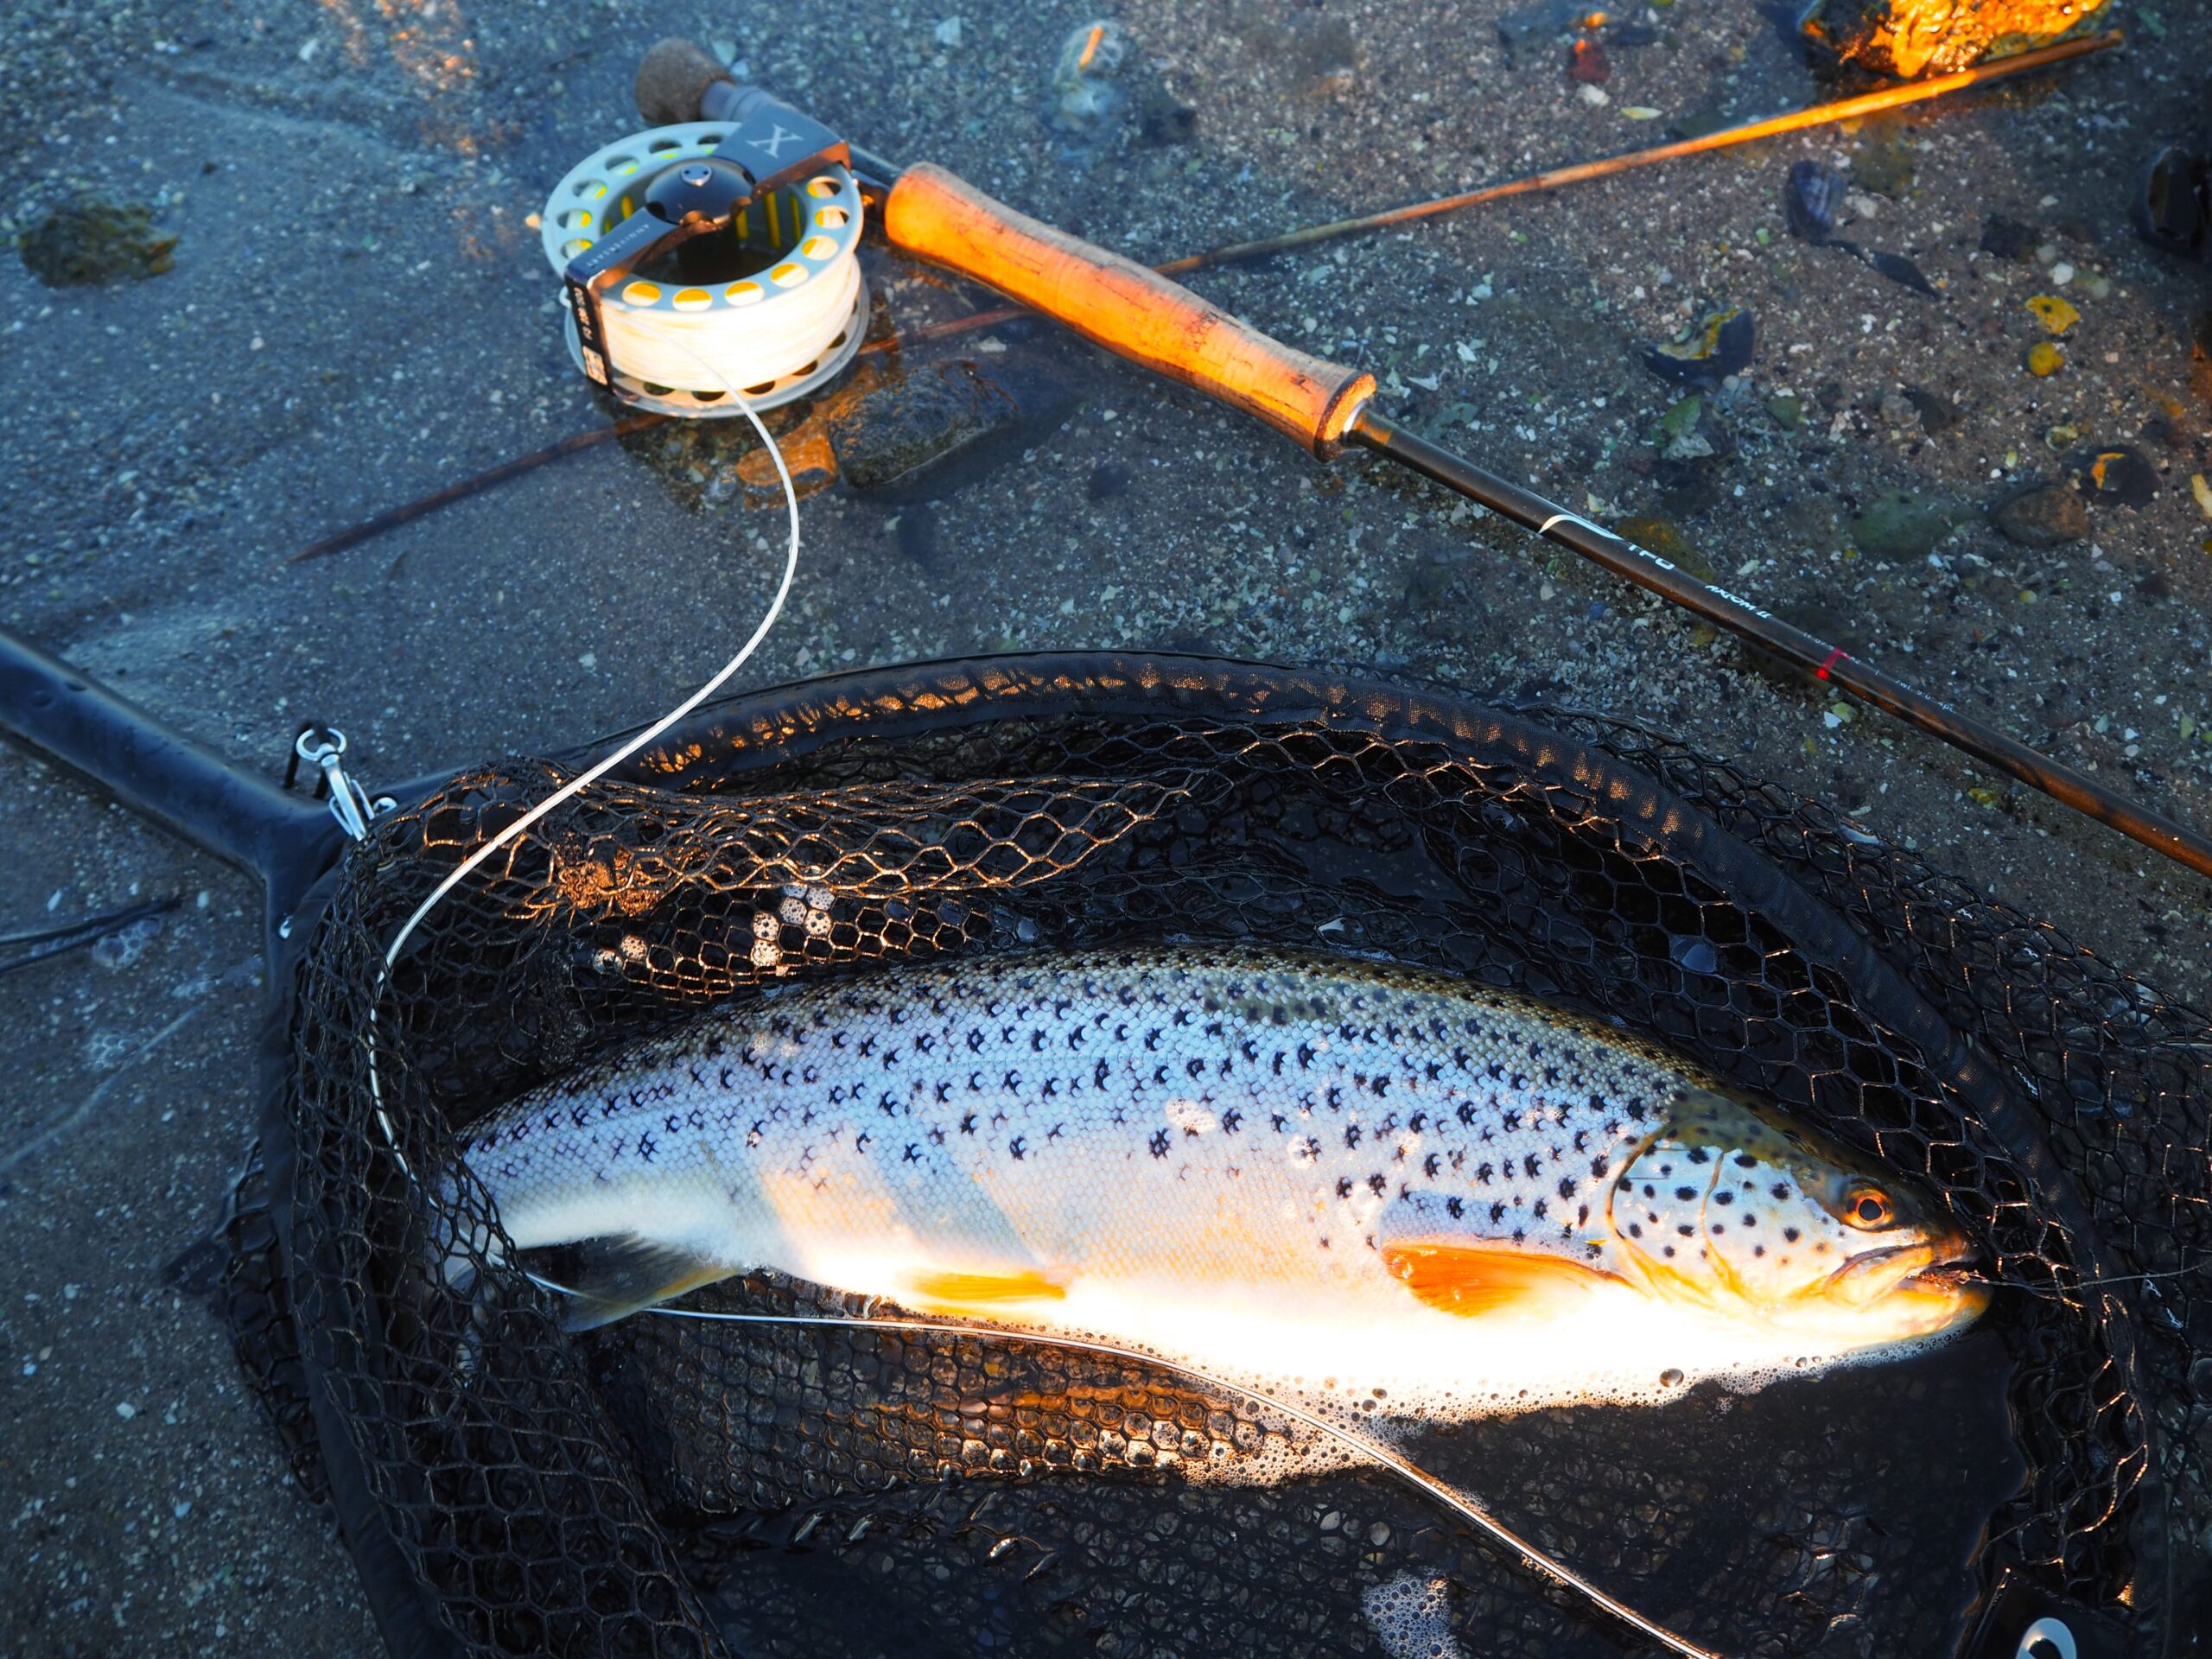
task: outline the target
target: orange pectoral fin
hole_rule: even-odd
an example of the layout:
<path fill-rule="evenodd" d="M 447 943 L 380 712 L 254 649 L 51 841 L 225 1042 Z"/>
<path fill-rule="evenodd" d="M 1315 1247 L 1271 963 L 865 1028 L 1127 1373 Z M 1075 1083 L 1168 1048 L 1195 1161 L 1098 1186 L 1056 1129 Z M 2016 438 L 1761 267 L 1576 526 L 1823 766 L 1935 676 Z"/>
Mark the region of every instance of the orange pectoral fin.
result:
<path fill-rule="evenodd" d="M 1065 1287 L 1038 1271 L 1026 1270 L 996 1274 L 918 1269 L 904 1276 L 902 1299 L 943 1312 L 974 1311 L 986 1313 L 1001 1310 L 1014 1303 L 1065 1299 Z"/>
<path fill-rule="evenodd" d="M 1530 1311 L 1548 1299 L 1586 1292 L 1606 1281 L 1619 1282 L 1614 1275 L 1552 1255 L 1510 1248 L 1443 1243 L 1409 1243 L 1385 1247 L 1382 1254 L 1390 1272 L 1421 1301 L 1440 1311 L 1467 1318 L 1507 1311 Z"/>

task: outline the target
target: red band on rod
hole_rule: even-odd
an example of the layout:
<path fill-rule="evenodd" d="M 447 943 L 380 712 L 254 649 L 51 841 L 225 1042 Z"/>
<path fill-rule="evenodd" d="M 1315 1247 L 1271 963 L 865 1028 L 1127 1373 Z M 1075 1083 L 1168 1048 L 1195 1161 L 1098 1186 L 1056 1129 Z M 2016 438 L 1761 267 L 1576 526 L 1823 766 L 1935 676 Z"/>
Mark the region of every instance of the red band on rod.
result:
<path fill-rule="evenodd" d="M 1815 671 L 1817 679 L 1825 681 L 1830 677 L 1830 671 L 1838 661 L 1846 658 L 1847 654 L 1841 647 L 1834 647 Z"/>

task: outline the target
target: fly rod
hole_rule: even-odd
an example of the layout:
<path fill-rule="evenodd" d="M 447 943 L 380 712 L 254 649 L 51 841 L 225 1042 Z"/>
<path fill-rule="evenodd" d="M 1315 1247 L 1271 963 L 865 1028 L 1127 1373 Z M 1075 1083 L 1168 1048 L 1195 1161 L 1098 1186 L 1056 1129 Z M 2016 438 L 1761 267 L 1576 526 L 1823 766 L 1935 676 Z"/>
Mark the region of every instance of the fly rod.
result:
<path fill-rule="evenodd" d="M 1371 372 L 1330 362 L 1276 340 L 1155 272 L 1011 209 L 940 166 L 923 162 L 897 172 L 874 162 L 867 183 L 887 241 L 905 252 L 979 282 L 1108 351 L 1272 426 L 1327 461 L 1354 443 L 1436 481 L 1982 762 L 2202 874 L 2212 876 L 2212 841 L 1794 626 L 1459 455 L 1402 429 L 1374 406 L 1378 386 Z M 760 106 L 766 93 L 734 86 L 696 47 L 664 41 L 640 71 L 640 108 L 656 55 L 688 64 L 693 78 L 688 90 L 698 111 Z"/>
<path fill-rule="evenodd" d="M 1563 165 L 1448 196 L 1432 199 L 1180 257 L 1152 268 L 1160 274 L 1173 276 L 1252 259 L 1577 182 L 1613 176 L 1650 165 L 1904 107 L 2044 68 L 2121 44 L 2120 30 L 2084 36 L 1924 81 L 1900 84 L 1716 130 L 1705 135 L 1589 162 Z M 299 563 L 340 553 L 405 523 L 555 461 L 666 420 L 667 416 L 644 412 L 569 437 L 370 518 L 287 556 L 286 563 Z M 715 67 L 687 41 L 658 47 L 639 79 L 642 114 L 670 124 L 698 116 L 698 64 L 704 60 L 710 79 Z M 1027 315 L 1025 307 L 1002 305 L 861 342 L 860 354 L 886 352 L 994 327 Z M 658 66 L 672 54 L 682 60 L 685 75 L 672 96 Z"/>
<path fill-rule="evenodd" d="M 1902 83 L 1714 130 L 1696 137 L 1588 162 L 1562 165 L 1451 195 L 1429 199 L 1178 257 L 1152 267 L 1161 275 L 1176 276 L 1268 256 L 1571 184 L 1613 176 L 1649 166 L 1883 113 L 2048 67 L 2122 44 L 2122 32 L 2108 29 L 1922 81 Z M 912 330 L 900 343 L 924 340 L 997 325 L 1021 315 L 1023 307 L 1001 307 Z"/>

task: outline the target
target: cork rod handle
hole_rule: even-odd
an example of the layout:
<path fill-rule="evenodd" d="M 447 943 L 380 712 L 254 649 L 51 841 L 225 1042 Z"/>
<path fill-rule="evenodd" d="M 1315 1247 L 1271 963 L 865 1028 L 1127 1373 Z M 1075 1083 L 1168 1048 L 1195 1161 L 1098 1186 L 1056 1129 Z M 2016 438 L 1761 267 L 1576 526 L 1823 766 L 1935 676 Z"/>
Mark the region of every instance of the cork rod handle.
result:
<path fill-rule="evenodd" d="M 1325 459 L 1337 454 L 1353 416 L 1376 390 L 1372 375 L 1328 362 L 1279 343 L 1149 270 L 1014 212 L 939 167 L 923 162 L 906 168 L 888 196 L 881 219 L 890 243 L 915 256 L 969 276 L 1046 315 L 1110 352 L 1199 391 L 1300 441 Z"/>

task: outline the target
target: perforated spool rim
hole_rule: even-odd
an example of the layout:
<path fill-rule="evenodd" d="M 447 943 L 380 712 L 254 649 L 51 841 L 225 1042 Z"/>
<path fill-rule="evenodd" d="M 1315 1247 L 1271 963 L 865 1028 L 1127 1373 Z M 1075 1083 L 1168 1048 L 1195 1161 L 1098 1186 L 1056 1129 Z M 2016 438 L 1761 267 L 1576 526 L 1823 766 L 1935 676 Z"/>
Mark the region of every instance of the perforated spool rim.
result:
<path fill-rule="evenodd" d="M 758 385 L 735 387 L 758 411 L 800 399 L 842 373 L 860 349 L 871 316 L 869 294 L 856 257 L 865 217 L 858 184 L 849 168 L 833 162 L 811 177 L 779 188 L 806 201 L 807 222 L 779 239 L 789 245 L 785 261 L 801 278 L 788 288 L 753 278 L 719 282 L 691 289 L 658 284 L 650 301 L 631 298 L 633 283 L 602 296 L 601 304 L 613 314 L 706 317 L 740 311 L 762 322 L 772 318 L 776 307 L 826 281 L 850 289 L 841 324 L 817 356 L 797 370 Z M 626 188 L 639 190 L 664 168 L 709 155 L 731 130 L 730 123 L 694 122 L 647 129 L 602 147 L 571 168 L 549 194 L 540 213 L 541 247 L 556 277 L 607 229 L 602 205 Z M 719 387 L 656 385 L 612 363 L 610 391 L 629 405 L 683 418 L 737 418 L 741 408 Z M 563 306 L 563 338 L 572 363 L 582 372 L 584 365 L 575 319 Z M 574 222 L 579 213 L 594 215 L 588 226 Z M 703 303 L 682 296 L 702 293 Z"/>

